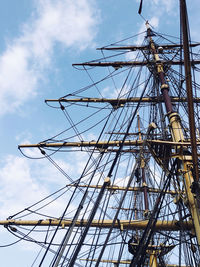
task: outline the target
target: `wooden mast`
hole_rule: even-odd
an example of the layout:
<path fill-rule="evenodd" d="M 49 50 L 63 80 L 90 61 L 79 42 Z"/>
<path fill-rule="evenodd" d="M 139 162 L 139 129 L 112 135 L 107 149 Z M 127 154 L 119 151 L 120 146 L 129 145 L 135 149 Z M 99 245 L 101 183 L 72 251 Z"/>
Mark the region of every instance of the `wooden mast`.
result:
<path fill-rule="evenodd" d="M 197 154 L 196 139 L 196 130 L 194 116 L 193 94 L 192 87 L 191 63 L 190 57 L 189 44 L 189 37 L 187 15 L 187 11 L 186 2 L 185 0 L 181 0 L 180 2 L 181 18 L 181 22 L 182 26 L 181 28 L 183 36 L 183 41 L 184 61 L 185 75 L 186 85 L 188 104 L 189 125 L 190 129 L 191 147 L 192 154 L 193 168 L 193 176 L 196 187 L 198 184 L 199 177 L 198 162 Z"/>
<path fill-rule="evenodd" d="M 165 79 L 165 75 L 163 67 L 163 63 L 160 60 L 159 55 L 156 48 L 153 40 L 151 36 L 151 30 L 147 22 L 147 33 L 152 53 L 157 64 L 157 73 L 159 77 L 162 92 L 169 121 L 170 125 L 172 138 L 174 142 L 184 142 L 185 140 L 181 124 L 181 120 L 178 113 L 174 112 L 170 98 L 169 93 L 169 86 Z M 186 156 L 186 149 L 182 148 L 178 146 L 177 149 L 178 156 L 177 157 L 182 163 L 182 169 L 178 172 L 183 176 L 185 185 L 185 189 L 189 206 L 190 211 L 194 222 L 194 226 L 198 243 L 200 246 L 200 223 L 198 207 L 194 194 L 190 191 L 194 181 L 193 168 L 193 163 L 192 156 Z M 198 155 L 196 154 L 195 158 Z"/>

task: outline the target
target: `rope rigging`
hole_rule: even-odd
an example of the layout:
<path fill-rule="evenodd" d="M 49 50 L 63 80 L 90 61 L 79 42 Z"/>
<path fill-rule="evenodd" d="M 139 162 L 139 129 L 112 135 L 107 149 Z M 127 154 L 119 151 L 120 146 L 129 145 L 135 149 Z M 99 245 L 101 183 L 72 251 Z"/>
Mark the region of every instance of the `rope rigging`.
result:
<path fill-rule="evenodd" d="M 58 106 L 51 105 L 50 100 L 46 100 L 47 105 L 61 110 L 66 121 L 65 129 L 38 144 L 37 148 L 44 158 L 54 166 L 62 176 L 66 178 L 68 184 L 46 197 L 9 217 L 10 221 L 6 229 L 19 240 L 6 246 L 9 246 L 23 240 L 36 243 L 41 249 L 31 266 L 44 266 L 49 261 L 51 267 L 64 266 L 100 266 L 105 264 L 109 266 L 125 264 L 129 266 L 143 266 L 152 263 L 152 250 L 159 265 L 164 266 L 171 263 L 169 255 L 178 255 L 176 262 L 180 267 L 183 263 L 189 266 L 197 266 L 200 258 L 198 248 L 198 240 L 192 234 L 193 229 L 192 212 L 188 202 L 184 179 L 186 174 L 193 175 L 192 168 L 185 169 L 189 166 L 192 148 L 186 145 L 190 140 L 187 127 L 188 121 L 186 117 L 188 110 L 187 103 L 180 101 L 186 97 L 185 78 L 183 71 L 183 58 L 182 35 L 177 39 L 168 40 L 172 36 L 160 34 L 152 30 L 145 37 L 141 47 L 137 46 L 127 51 L 119 51 L 124 41 L 132 41 L 133 36 L 101 48 L 102 57 L 86 63 L 109 63 L 109 59 L 116 60 L 119 64 L 119 58 L 128 59 L 129 63 L 143 59 L 141 66 L 106 65 L 106 74 L 96 82 L 92 72 L 95 68 L 83 64 L 83 68 L 90 81 L 89 85 L 57 99 Z M 42 230 L 38 230 L 42 223 L 38 221 L 37 225 L 33 227 L 13 226 L 15 221 L 33 216 L 45 218 L 46 227 Z M 199 130 L 199 97 L 200 87 L 197 76 L 191 83 L 194 88 L 195 108 L 194 116 Z M 73 175 L 59 163 L 60 152 L 70 151 L 68 161 L 73 166 L 77 162 Z M 165 110 L 163 92 L 167 86 L 171 99 L 175 98 L 171 112 Z M 60 202 L 65 205 L 61 213 L 58 209 L 59 216 L 48 215 L 47 211 L 54 205 L 59 207 Z M 193 62 L 199 57 L 195 51 L 198 47 L 191 47 L 196 43 L 190 41 L 190 55 Z M 176 146 L 173 142 L 173 135 L 175 131 L 181 132 L 179 125 L 183 133 L 184 140 L 178 140 Z M 82 145 L 85 139 L 90 138 L 89 131 L 94 139 L 94 146 Z M 164 78 L 165 83 L 161 83 L 158 70 L 159 66 Z M 72 138 L 74 146 L 68 148 L 64 146 Z M 153 38 L 155 43 L 151 48 L 147 37 Z M 135 140 L 135 144 L 128 144 L 127 151 L 124 144 L 129 141 Z M 143 103 L 144 98 L 154 99 L 154 102 Z M 193 76 L 199 69 L 194 63 L 193 70 Z M 170 116 L 173 112 L 177 114 L 174 120 L 170 120 Z M 181 63 L 180 67 L 171 63 L 173 60 Z M 143 1 L 140 1 L 139 13 L 141 14 Z M 105 81 L 110 83 L 106 91 L 104 85 Z M 109 145 L 111 141 L 116 142 L 113 148 Z M 149 140 L 160 141 L 151 144 Z M 79 152 L 85 152 L 82 159 Z M 51 144 L 60 143 L 56 148 Z M 134 98 L 138 98 L 134 103 L 130 100 Z M 113 51 L 114 55 L 105 55 Z M 82 171 L 77 170 L 81 164 Z M 164 145 L 161 141 L 170 142 Z M 24 151 L 20 146 L 20 150 L 23 155 Z M 127 55 L 131 52 L 131 60 Z M 174 121 L 177 123 L 172 130 Z M 95 98 L 96 93 L 100 98 Z M 171 43 L 167 47 L 166 42 Z M 41 234 L 41 238 L 36 237 Z"/>

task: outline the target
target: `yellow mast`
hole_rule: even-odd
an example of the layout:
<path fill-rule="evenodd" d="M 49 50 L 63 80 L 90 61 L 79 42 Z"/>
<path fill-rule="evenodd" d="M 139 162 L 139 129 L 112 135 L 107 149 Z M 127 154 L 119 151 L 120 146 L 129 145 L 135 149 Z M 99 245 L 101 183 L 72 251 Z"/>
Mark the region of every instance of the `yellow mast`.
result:
<path fill-rule="evenodd" d="M 151 49 L 151 53 L 153 54 L 156 65 L 157 73 L 159 77 L 161 85 L 161 89 L 165 102 L 169 124 L 173 142 L 179 142 L 184 143 L 185 141 L 180 117 L 178 113 L 174 112 L 171 103 L 170 98 L 168 94 L 169 89 L 169 85 L 166 83 L 165 76 L 163 68 L 163 64 L 161 61 L 153 40 L 151 36 L 151 30 L 147 22 L 147 32 Z M 184 147 L 178 146 L 176 148 L 178 154 L 177 157 L 182 163 L 182 167 L 180 168 L 179 173 L 184 179 L 185 190 L 187 198 L 189 209 L 191 213 L 194 224 L 198 245 L 200 245 L 200 220 L 198 206 L 194 194 L 190 191 L 194 181 L 192 170 L 193 166 L 192 161 L 192 156 L 184 153 Z"/>
<path fill-rule="evenodd" d="M 152 251 L 150 255 L 149 266 L 152 267 L 158 267 L 157 258 L 156 251 Z"/>

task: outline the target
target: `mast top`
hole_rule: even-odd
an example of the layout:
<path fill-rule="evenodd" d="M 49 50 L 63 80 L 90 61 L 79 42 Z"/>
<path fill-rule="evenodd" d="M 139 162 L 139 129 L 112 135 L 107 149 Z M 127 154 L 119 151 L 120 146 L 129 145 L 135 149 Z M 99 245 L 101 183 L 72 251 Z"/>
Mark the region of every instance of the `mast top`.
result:
<path fill-rule="evenodd" d="M 150 27 L 148 20 L 147 20 L 145 24 L 147 29 L 147 30 L 151 28 Z"/>

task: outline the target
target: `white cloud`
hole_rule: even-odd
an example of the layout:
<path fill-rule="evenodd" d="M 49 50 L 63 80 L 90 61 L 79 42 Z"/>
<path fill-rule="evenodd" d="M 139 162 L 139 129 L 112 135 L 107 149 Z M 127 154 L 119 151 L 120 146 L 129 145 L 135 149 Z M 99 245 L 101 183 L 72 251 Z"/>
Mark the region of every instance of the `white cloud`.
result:
<path fill-rule="evenodd" d="M 0 181 L 0 192 L 3 197 L 1 198 L 0 203 L 1 204 L 0 215 L 1 219 L 5 219 L 6 217 L 11 215 L 38 201 L 47 196 L 58 189 L 71 182 L 64 176 L 52 165 L 46 160 L 32 160 L 13 155 L 9 155 L 0 162 L 1 166 Z M 73 164 L 81 155 L 75 154 L 73 158 L 69 158 L 68 162 L 64 162 L 64 161 L 60 159 L 55 161 L 61 168 L 70 175 L 73 173 L 73 180 L 77 179 L 77 175 L 79 174 L 79 165 L 78 167 Z M 51 215 L 55 212 L 54 216 L 60 216 L 66 203 L 66 198 L 64 195 L 65 199 L 64 203 L 62 198 L 55 202 L 51 204 L 49 208 L 52 213 L 46 213 Z M 82 167 L 83 163 L 81 158 L 79 163 Z"/>
<path fill-rule="evenodd" d="M 177 18 L 178 6 L 178 2 L 173 0 L 153 0 L 151 1 L 144 1 L 143 5 L 142 14 L 149 22 L 150 26 L 154 28 L 154 29 L 159 27 L 159 25 L 161 22 L 165 24 L 166 25 L 172 21 L 172 17 Z M 145 24 L 143 21 L 138 32 L 142 32 L 146 30 Z M 139 45 L 143 40 L 143 36 L 139 36 L 138 41 L 137 39 Z M 150 14 L 154 14 L 153 18 Z"/>
<path fill-rule="evenodd" d="M 0 191 L 2 196 L 1 201 L 1 209 L 0 214 L 1 218 L 5 218 L 9 215 L 23 209 L 25 205 L 29 205 L 38 198 L 39 200 L 43 195 L 47 195 L 47 190 L 42 186 L 37 183 L 31 176 L 31 171 L 26 159 L 20 158 L 22 157 L 17 157 L 10 155 L 5 160 L 3 167 L 1 168 L 0 179 Z"/>
<path fill-rule="evenodd" d="M 39 78 L 35 74 L 33 69 L 29 68 L 28 63 L 30 54 L 27 48 L 21 45 L 17 44 L 8 48 L 0 57 L 0 97 L 1 109 L 0 114 L 13 111 L 24 102 L 28 98 L 33 96 L 36 92 L 35 87 Z"/>
<path fill-rule="evenodd" d="M 53 192 L 49 189 L 49 184 L 53 183 L 54 192 L 62 180 L 62 186 L 66 184 L 62 179 L 62 175 L 55 171 L 53 167 L 49 166 L 46 161 L 31 161 L 21 157 L 9 155 L 1 162 L 0 183 L 0 190 L 1 198 L 0 203 L 1 207 L 0 212 L 0 220 L 4 220 L 9 216 L 13 215 L 42 199 Z M 62 215 L 70 194 L 69 191 L 54 202 L 51 202 L 58 194 L 44 201 L 31 209 L 33 210 L 50 202 L 51 203 L 37 212 L 59 217 Z M 34 255 L 37 251 L 35 247 L 32 243 L 25 243 L 20 242 L 18 248 L 19 252 L 32 251 Z M 3 244 L 10 243 L 12 239 L 6 231 L 1 227 L 0 232 L 1 239 Z M 40 240 L 44 240 L 46 236 L 44 233 L 33 232 L 31 235 L 34 239 Z M 21 219 L 30 220 L 41 219 L 45 217 L 33 213 Z M 76 206 L 72 203 L 67 211 L 72 217 L 76 210 Z M 56 238 L 61 240 L 64 237 L 59 234 Z M 28 211 L 27 210 L 17 216 L 28 214 Z M 63 167 L 67 167 L 62 165 L 62 161 L 58 163 Z M 54 175 L 54 181 L 51 179 Z M 60 194 L 62 193 L 65 191 L 61 191 Z"/>
<path fill-rule="evenodd" d="M 150 24 L 151 25 L 156 28 L 158 27 L 159 22 L 159 18 L 157 17 L 152 17 L 149 22 Z"/>
<path fill-rule="evenodd" d="M 169 13 L 173 12 L 174 8 L 174 7 L 176 3 L 175 2 L 177 1 L 171 0 L 166 0 L 168 1 L 164 0 L 160 1 L 161 0 L 154 0 L 159 8 L 162 6 L 163 10 L 165 10 L 165 12 Z"/>
<path fill-rule="evenodd" d="M 164 15 L 162 14 L 168 15 L 172 13 L 174 13 L 175 7 L 176 7 L 178 2 L 173 0 L 151 0 L 153 1 L 148 1 L 144 2 L 143 7 L 144 11 L 146 8 L 148 12 L 149 11 L 148 7 L 150 7 L 152 12 L 153 10 L 155 15 L 157 12 L 158 16 Z"/>
<path fill-rule="evenodd" d="M 41 0 L 34 3 L 36 4 L 37 10 L 30 21 L 23 25 L 23 30 L 21 36 L 13 40 L 11 40 L 6 49 L 0 56 L 0 101 L 1 107 L 0 115 L 14 111 L 22 105 L 27 100 L 37 94 L 37 88 L 39 84 L 45 77 L 44 71 L 48 68 L 53 56 L 53 50 L 56 44 L 60 44 L 65 48 L 72 46 L 76 46 L 79 50 L 84 49 L 92 42 L 96 32 L 96 27 L 98 20 L 98 13 L 91 1 L 83 0 L 76 1 L 68 0 L 60 0 L 56 1 L 50 0 Z"/>

